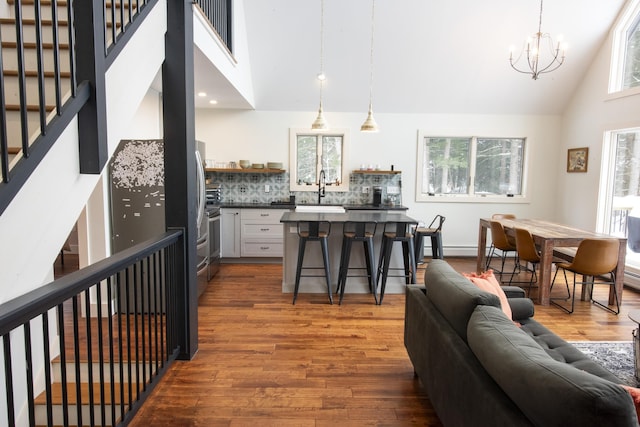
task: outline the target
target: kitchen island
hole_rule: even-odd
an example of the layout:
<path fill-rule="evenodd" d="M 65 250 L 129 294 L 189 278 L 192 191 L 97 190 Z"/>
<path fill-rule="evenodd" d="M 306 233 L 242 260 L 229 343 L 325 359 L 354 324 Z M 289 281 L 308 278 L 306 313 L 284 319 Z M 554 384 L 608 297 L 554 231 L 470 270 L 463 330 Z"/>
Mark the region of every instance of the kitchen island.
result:
<path fill-rule="evenodd" d="M 331 223 L 331 232 L 329 238 L 330 267 L 332 291 L 335 292 L 337 284 L 340 264 L 343 228 L 344 223 L 348 221 L 359 222 L 374 222 L 378 224 L 374 241 L 374 249 L 375 265 L 377 269 L 382 236 L 385 224 L 398 223 L 405 223 L 416 224 L 418 221 L 406 215 L 405 210 L 388 210 L 370 211 L 349 210 L 343 213 L 299 212 L 285 212 L 280 220 L 284 225 L 283 277 L 282 288 L 282 293 L 293 293 L 295 281 L 299 239 L 297 232 L 297 222 L 302 221 L 326 221 Z M 324 277 L 302 277 L 300 284 L 300 293 L 327 293 Z M 311 243 L 307 245 L 304 262 L 305 267 L 322 265 L 322 256 L 320 245 Z M 370 293 L 366 277 L 348 277 L 345 293 Z M 405 293 L 405 281 L 403 277 L 392 277 L 391 274 L 400 274 L 396 271 L 389 274 L 385 293 Z M 350 262 L 351 267 L 364 267 L 365 263 L 362 245 L 353 245 Z M 401 245 L 397 243 L 393 249 L 391 267 L 400 268 L 404 266 Z M 322 274 L 321 268 L 317 273 Z"/>

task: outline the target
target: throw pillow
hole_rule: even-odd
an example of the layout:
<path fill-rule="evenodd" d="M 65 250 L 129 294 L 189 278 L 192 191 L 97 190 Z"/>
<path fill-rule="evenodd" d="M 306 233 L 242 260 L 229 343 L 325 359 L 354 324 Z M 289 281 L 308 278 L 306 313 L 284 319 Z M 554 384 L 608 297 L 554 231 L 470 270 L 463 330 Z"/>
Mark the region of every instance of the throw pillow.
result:
<path fill-rule="evenodd" d="M 507 299 L 506 295 L 494 275 L 493 270 L 488 270 L 488 271 L 480 274 L 474 273 L 463 273 L 464 276 L 481 289 L 491 293 L 499 297 L 502 310 L 509 319 L 512 320 L 512 311 Z"/>
<path fill-rule="evenodd" d="M 632 387 L 625 385 L 621 385 L 629 394 L 631 397 L 634 403 L 639 423 L 640 421 L 640 389 Z"/>

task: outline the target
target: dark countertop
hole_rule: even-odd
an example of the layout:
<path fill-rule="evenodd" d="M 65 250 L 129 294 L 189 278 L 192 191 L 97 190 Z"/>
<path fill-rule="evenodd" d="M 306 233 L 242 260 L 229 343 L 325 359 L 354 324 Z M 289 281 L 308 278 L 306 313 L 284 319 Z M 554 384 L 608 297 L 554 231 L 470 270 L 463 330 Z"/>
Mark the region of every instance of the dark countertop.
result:
<path fill-rule="evenodd" d="M 343 213 L 324 213 L 302 212 L 285 212 L 279 222 L 288 223 L 303 221 L 327 221 L 333 223 L 343 223 L 347 221 L 360 222 L 395 223 L 412 223 L 416 224 L 419 222 L 408 216 L 402 211 L 395 211 L 381 210 L 378 212 L 364 212 L 357 210 L 354 210 Z"/>
<path fill-rule="evenodd" d="M 287 203 L 223 203 L 219 204 L 208 204 L 207 207 L 232 208 L 268 209 L 295 209 L 295 205 Z M 386 205 L 376 206 L 369 204 L 358 205 L 354 204 L 339 205 L 342 206 L 347 210 L 381 210 L 379 211 L 396 210 L 405 211 L 409 208 L 405 206 L 399 205 L 392 206 Z M 308 204 L 300 203 L 301 206 L 307 206 L 318 205 L 313 203 Z M 332 205 L 330 204 L 321 204 L 324 205 Z"/>

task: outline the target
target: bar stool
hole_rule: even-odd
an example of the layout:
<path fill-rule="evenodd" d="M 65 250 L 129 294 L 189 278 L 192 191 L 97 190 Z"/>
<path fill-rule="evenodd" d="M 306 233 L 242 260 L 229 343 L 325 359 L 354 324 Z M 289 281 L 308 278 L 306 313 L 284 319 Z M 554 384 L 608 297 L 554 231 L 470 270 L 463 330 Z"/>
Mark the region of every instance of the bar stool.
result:
<path fill-rule="evenodd" d="M 417 227 L 415 231 L 415 237 L 414 235 L 415 245 L 416 265 L 422 263 L 423 251 L 423 240 L 426 235 L 431 238 L 432 259 L 443 259 L 443 247 L 441 230 L 446 218 L 441 215 L 436 215 L 428 227 Z"/>
<path fill-rule="evenodd" d="M 380 296 L 378 300 L 378 304 L 382 303 L 386 286 L 386 282 L 389 275 L 388 273 L 390 269 L 401 269 L 399 268 L 390 268 L 390 262 L 394 242 L 401 242 L 403 250 L 404 275 L 397 275 L 391 277 L 405 277 L 405 284 L 416 284 L 416 272 L 415 255 L 413 235 L 410 231 L 418 225 L 414 222 L 410 223 L 398 222 L 387 222 L 384 227 L 377 277 L 377 282 L 382 281 Z"/>
<path fill-rule="evenodd" d="M 321 275 L 316 274 L 302 275 L 302 269 L 319 269 L 324 268 L 324 276 L 326 280 L 328 294 L 330 303 L 333 304 L 332 294 L 330 282 L 329 252 L 328 247 L 328 238 L 330 234 L 331 223 L 326 221 L 301 221 L 297 223 L 297 233 L 299 237 L 299 245 L 295 284 L 293 300 L 294 305 L 298 295 L 300 280 L 301 277 L 324 277 Z M 315 241 L 320 242 L 324 263 L 323 267 L 303 267 L 303 263 L 306 245 L 307 241 Z"/>
<path fill-rule="evenodd" d="M 373 242 L 377 226 L 377 222 L 356 222 L 348 221 L 344 223 L 340 266 L 336 293 L 340 292 L 339 304 L 341 304 L 343 299 L 345 290 L 347 277 L 368 277 L 369 291 L 373 294 L 377 305 L 377 298 L 375 290 L 376 282 L 376 273 Z M 351 251 L 353 242 L 362 242 L 363 244 L 365 263 L 366 267 L 353 267 L 354 270 L 366 270 L 366 274 L 352 275 L 348 274 Z"/>

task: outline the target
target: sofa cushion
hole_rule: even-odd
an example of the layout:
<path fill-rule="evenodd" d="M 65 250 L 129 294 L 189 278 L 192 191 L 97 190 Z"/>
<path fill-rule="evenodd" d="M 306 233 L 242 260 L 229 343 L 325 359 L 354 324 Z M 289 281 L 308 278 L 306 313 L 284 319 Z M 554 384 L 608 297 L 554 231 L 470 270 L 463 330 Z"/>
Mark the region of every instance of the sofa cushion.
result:
<path fill-rule="evenodd" d="M 468 342 L 471 349 L 485 369 L 495 381 L 533 423 L 540 426 L 569 426 L 602 425 L 631 426 L 637 424 L 634 406 L 628 393 L 619 385 L 554 359 L 537 344 L 532 338 L 506 318 L 499 308 L 486 306 L 477 306 L 470 318 L 468 326 Z M 552 411 L 545 408 L 557 408 Z"/>
<path fill-rule="evenodd" d="M 446 261 L 437 259 L 431 261 L 425 271 L 424 280 L 427 296 L 460 337 L 467 342 L 467 321 L 477 305 L 490 305 L 500 308 L 500 301 L 498 297 L 480 289 L 463 276 L 454 270 Z"/>

